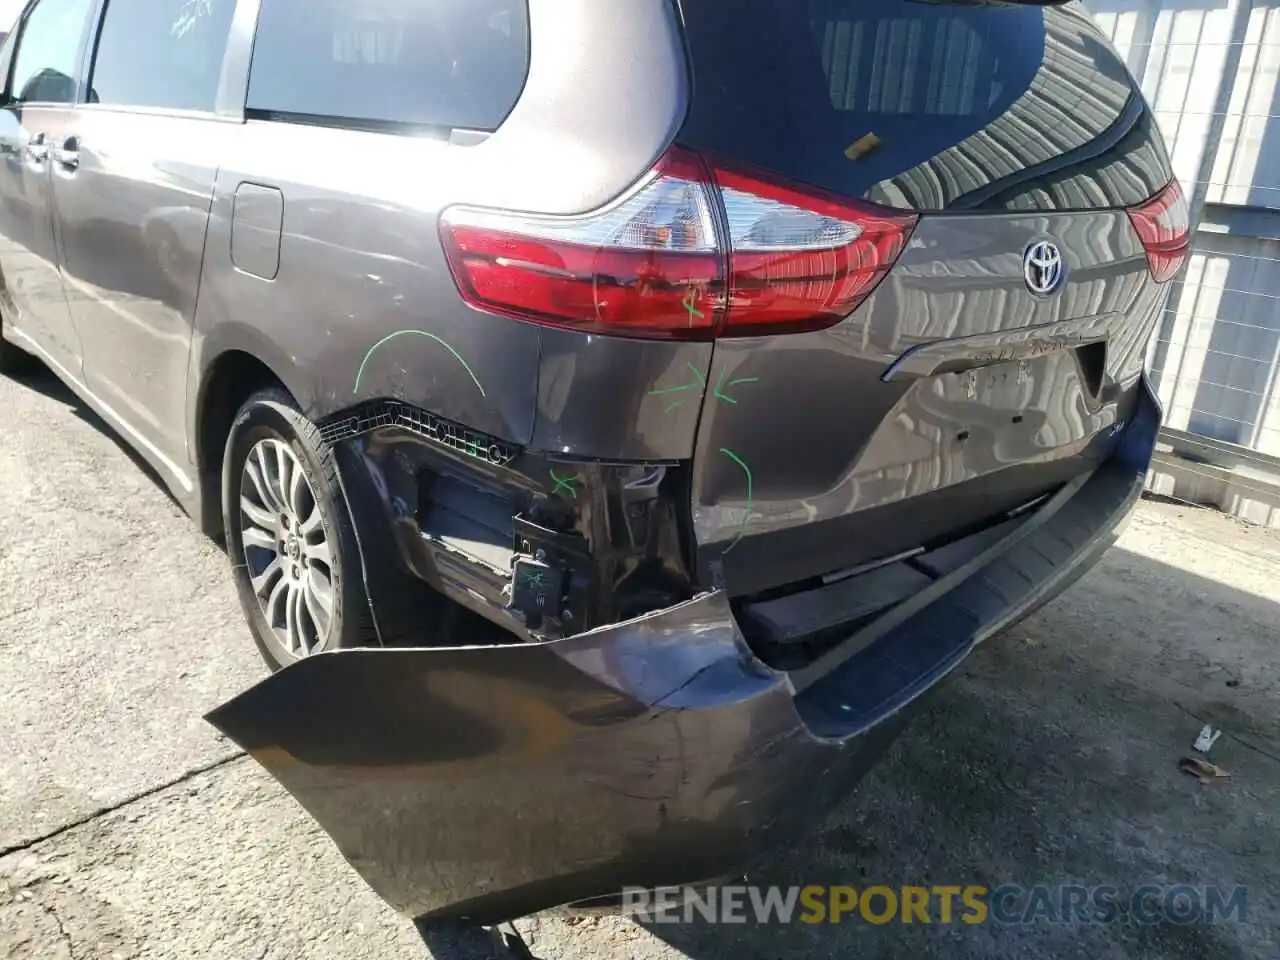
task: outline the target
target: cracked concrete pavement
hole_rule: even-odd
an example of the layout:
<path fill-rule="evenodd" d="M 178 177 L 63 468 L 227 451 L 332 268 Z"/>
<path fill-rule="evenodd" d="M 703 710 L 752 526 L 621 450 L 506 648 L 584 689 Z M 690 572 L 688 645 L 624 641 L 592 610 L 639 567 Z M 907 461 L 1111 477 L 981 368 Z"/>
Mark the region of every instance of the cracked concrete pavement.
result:
<path fill-rule="evenodd" d="M 1212 926 L 871 926 L 859 921 L 824 928 L 689 925 L 642 927 L 615 917 L 540 916 L 518 924 L 536 956 L 544 958 L 900 957 L 1195 958 L 1276 957 L 1280 912 L 1280 537 L 1204 511 L 1144 502 L 1119 547 L 1062 599 L 982 649 L 938 693 L 857 794 L 803 842 L 756 865 L 752 882 L 886 884 L 1110 883 L 1129 891 L 1144 883 L 1248 886 L 1247 923 Z M 0 584 L 0 957 L 22 960 L 113 958 L 468 960 L 485 952 L 479 944 L 430 942 L 367 890 L 318 828 L 272 780 L 203 722 L 201 714 L 264 675 L 233 596 L 224 556 L 195 530 L 142 467 L 45 371 L 0 382 Z M 1227 731 L 1213 752 L 1231 778 L 1205 787 L 1176 770 L 1203 721 Z"/>

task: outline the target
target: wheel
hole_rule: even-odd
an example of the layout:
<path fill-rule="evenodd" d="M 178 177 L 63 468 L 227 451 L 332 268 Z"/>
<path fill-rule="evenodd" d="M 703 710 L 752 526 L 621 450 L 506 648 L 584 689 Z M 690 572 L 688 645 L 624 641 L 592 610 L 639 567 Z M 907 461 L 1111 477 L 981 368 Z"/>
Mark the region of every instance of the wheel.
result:
<path fill-rule="evenodd" d="M 314 426 L 300 413 L 290 395 L 279 389 L 269 389 L 254 395 L 241 407 L 230 430 L 223 463 L 222 496 L 227 548 L 240 601 L 260 652 L 273 671 L 316 653 L 376 643 L 361 574 L 358 545 L 338 484 L 336 462 Z"/>

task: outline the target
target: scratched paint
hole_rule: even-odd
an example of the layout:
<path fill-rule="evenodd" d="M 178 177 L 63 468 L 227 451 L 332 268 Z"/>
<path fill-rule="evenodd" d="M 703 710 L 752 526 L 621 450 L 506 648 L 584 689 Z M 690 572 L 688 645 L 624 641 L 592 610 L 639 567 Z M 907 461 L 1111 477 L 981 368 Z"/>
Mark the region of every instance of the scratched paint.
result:
<path fill-rule="evenodd" d="M 374 344 L 367 352 L 358 370 L 353 388 L 353 393 L 359 392 L 364 373 L 373 355 L 382 347 L 394 340 L 403 336 L 418 336 L 427 338 L 434 341 L 445 348 L 462 366 L 476 386 L 482 396 L 487 398 L 487 394 L 471 366 L 450 344 L 440 337 L 431 333 L 415 329 L 407 329 L 393 333 Z"/>

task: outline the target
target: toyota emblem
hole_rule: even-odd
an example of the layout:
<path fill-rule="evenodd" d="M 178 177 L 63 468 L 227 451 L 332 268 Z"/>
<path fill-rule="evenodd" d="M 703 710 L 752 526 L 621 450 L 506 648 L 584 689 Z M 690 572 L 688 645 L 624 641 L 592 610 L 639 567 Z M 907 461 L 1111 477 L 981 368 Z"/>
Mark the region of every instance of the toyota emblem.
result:
<path fill-rule="evenodd" d="M 1028 288 L 1035 296 L 1047 297 L 1057 292 L 1065 278 L 1066 271 L 1061 252 L 1056 244 L 1046 239 L 1031 243 L 1026 249 L 1023 256 L 1023 265 L 1024 279 Z"/>

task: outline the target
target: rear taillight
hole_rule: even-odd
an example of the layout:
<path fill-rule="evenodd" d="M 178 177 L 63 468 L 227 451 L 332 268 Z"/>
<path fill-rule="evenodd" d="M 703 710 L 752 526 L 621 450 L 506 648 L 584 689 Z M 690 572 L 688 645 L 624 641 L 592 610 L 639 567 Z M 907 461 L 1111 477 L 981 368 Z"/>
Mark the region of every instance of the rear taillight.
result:
<path fill-rule="evenodd" d="M 530 321 L 619 336 L 694 339 L 816 329 L 834 324 L 854 310 L 871 292 L 902 251 L 917 218 L 718 166 L 712 173 L 698 154 L 673 146 L 639 185 L 604 209 L 576 217 L 550 217 L 468 208 L 450 208 L 441 217 L 441 235 L 453 276 L 464 299 L 475 307 Z"/>
<path fill-rule="evenodd" d="M 442 214 L 441 233 L 453 275 L 464 298 L 472 305 L 523 319 L 597 332 L 644 337 L 710 338 L 719 320 L 724 301 L 724 256 L 717 237 L 715 200 L 708 171 L 698 156 L 677 148 L 668 152 L 644 181 L 621 199 L 599 211 L 577 217 L 546 217 L 455 207 Z"/>
<path fill-rule="evenodd" d="M 1171 279 L 1176 275 L 1188 255 L 1190 240 L 1189 208 L 1176 178 L 1151 200 L 1127 211 L 1134 228 L 1146 252 L 1151 273 L 1155 280 L 1162 283 Z"/>
<path fill-rule="evenodd" d="M 813 189 L 796 187 L 756 173 L 749 175 L 716 167 L 715 173 L 729 229 L 729 304 L 726 317 L 726 334 L 734 335 L 814 329 L 832 325 L 848 315 L 864 301 L 902 253 L 917 217 L 891 212 L 875 206 L 833 197 Z"/>

